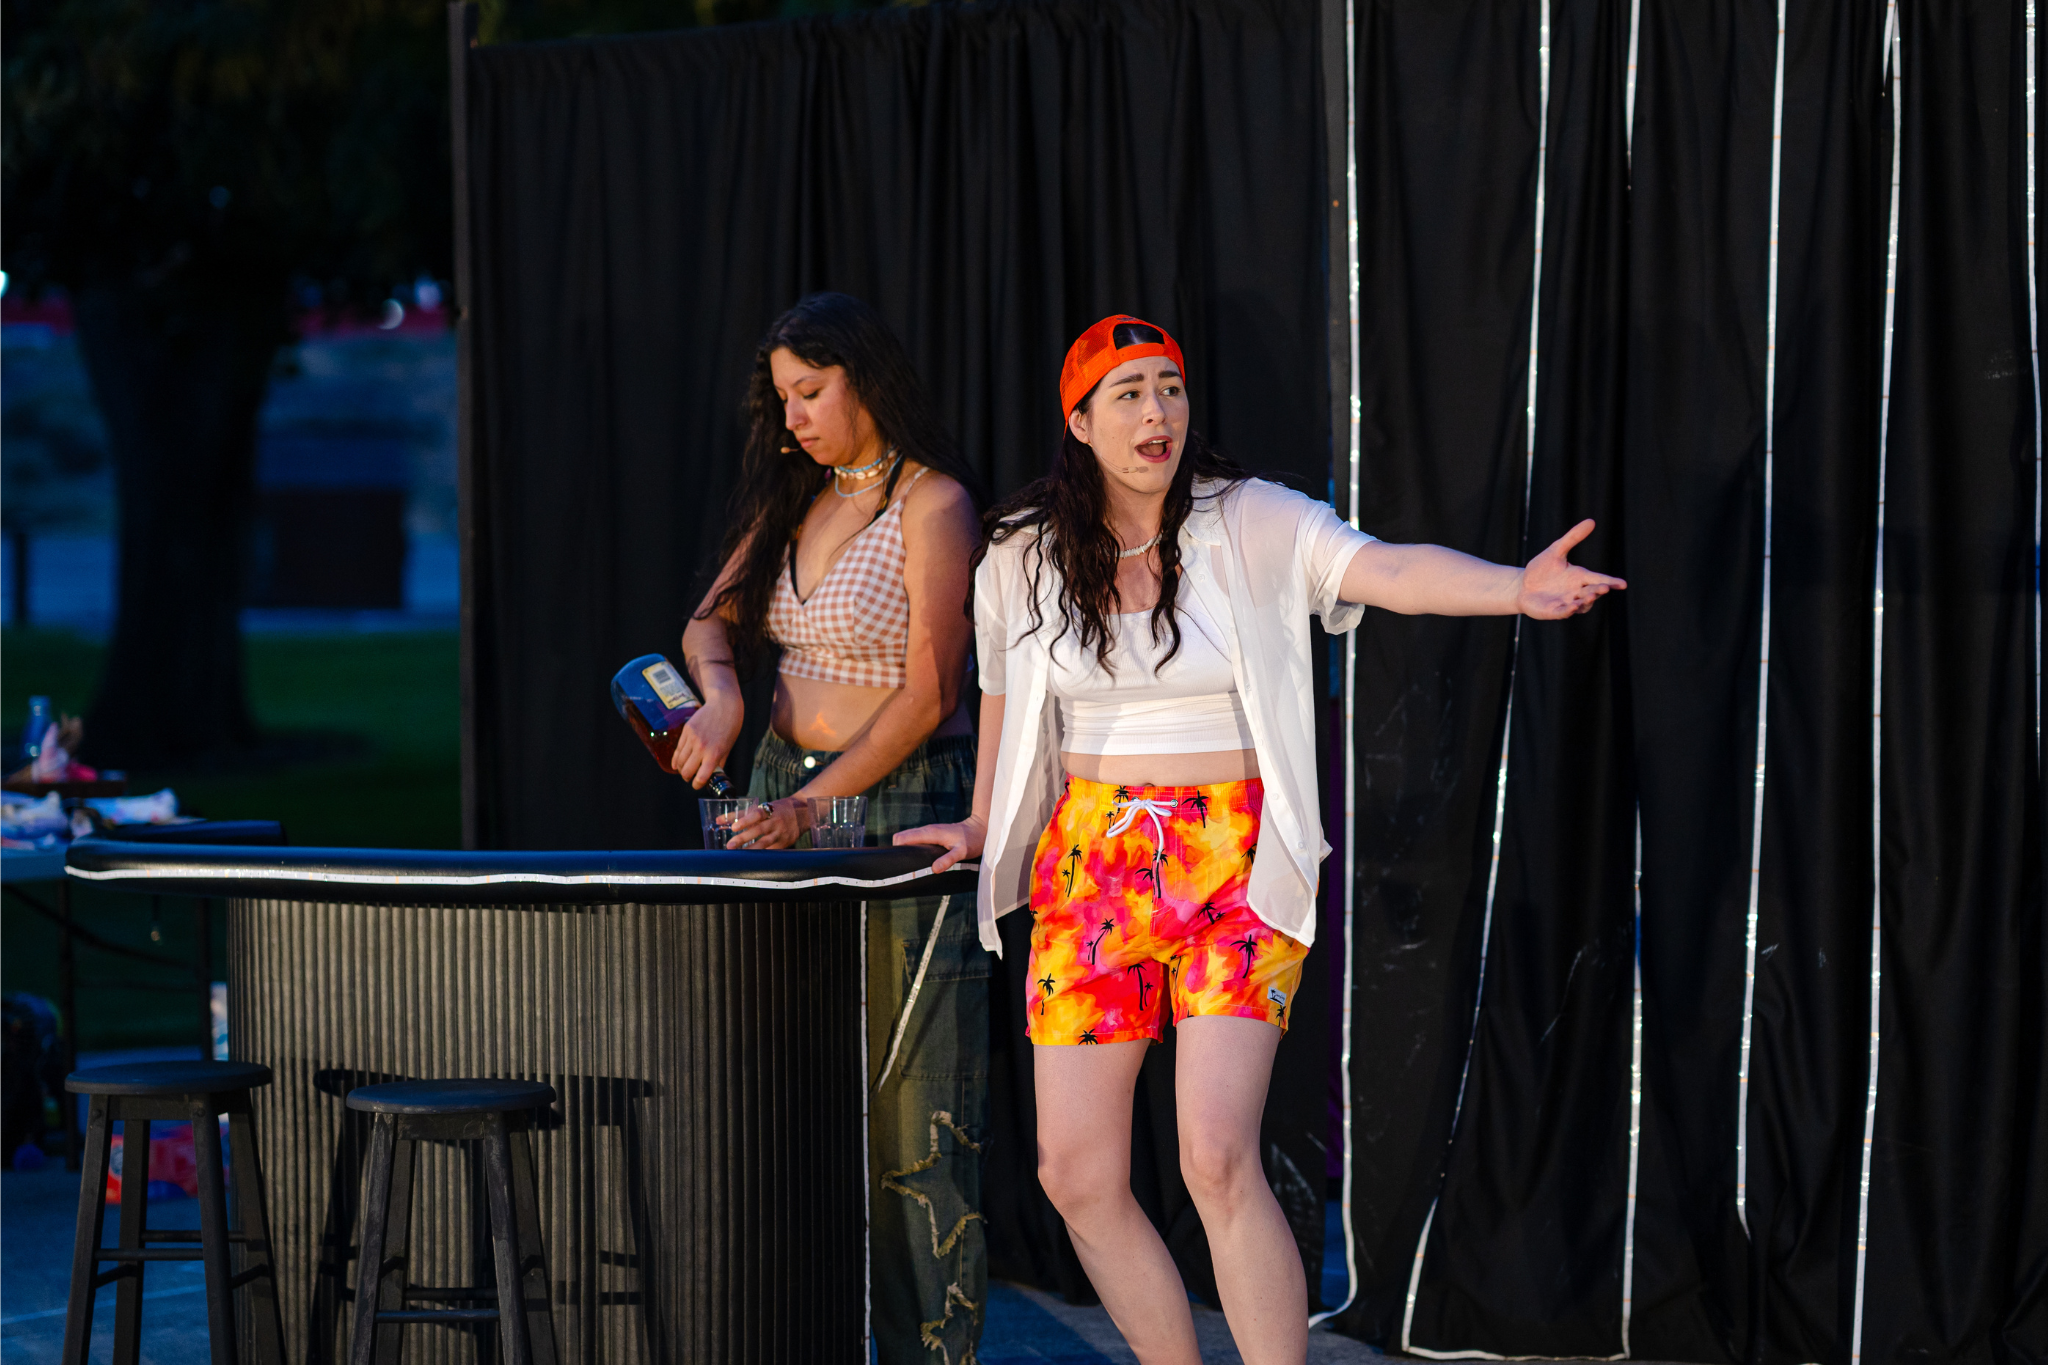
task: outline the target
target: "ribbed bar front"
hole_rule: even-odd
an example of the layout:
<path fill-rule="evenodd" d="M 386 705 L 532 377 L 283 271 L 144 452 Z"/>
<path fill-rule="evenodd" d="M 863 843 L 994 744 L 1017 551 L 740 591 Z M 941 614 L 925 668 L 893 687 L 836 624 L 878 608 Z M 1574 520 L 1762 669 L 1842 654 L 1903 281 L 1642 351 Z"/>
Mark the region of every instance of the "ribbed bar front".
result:
<path fill-rule="evenodd" d="M 560 1102 L 533 1135 L 558 1358 L 564 1363 L 857 1361 L 862 1357 L 863 1247 L 858 905 L 840 902 L 714 906 L 586 905 L 442 908 L 258 900 L 229 902 L 230 1043 L 234 1057 L 270 1064 L 277 1082 L 255 1093 L 289 1354 L 312 1365 L 346 1358 L 367 1124 L 341 1103 L 352 1086 L 403 1078 L 515 1077 L 553 1084 Z M 480 1160 L 458 1143 L 420 1143 L 414 1188 L 409 1283 L 435 1287 L 490 1282 Z M 489 1328 L 407 1327 L 406 1359 L 418 1365 L 493 1360 Z"/>

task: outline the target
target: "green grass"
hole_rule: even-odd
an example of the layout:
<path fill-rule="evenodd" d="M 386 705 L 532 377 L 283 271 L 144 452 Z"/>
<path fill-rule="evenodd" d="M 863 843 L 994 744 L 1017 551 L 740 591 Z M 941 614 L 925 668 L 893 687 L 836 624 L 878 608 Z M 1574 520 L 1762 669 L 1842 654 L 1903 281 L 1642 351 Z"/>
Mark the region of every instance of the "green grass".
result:
<path fill-rule="evenodd" d="M 129 790 L 140 795 L 167 785 L 177 790 L 182 810 L 212 818 L 282 819 L 293 844 L 424 848 L 460 846 L 459 728 L 459 641 L 453 632 L 251 637 L 247 643 L 251 701 L 260 727 L 292 748 L 329 756 L 281 766 L 278 763 L 212 772 L 132 771 Z M 191 967 L 177 970 L 124 960 L 83 948 L 79 957 L 80 980 L 109 984 L 80 991 L 81 1047 L 96 1048 L 182 1043 L 198 1037 L 196 997 L 123 985 L 146 979 L 167 983 L 191 980 Z M 91 698 L 103 647 L 76 635 L 43 629 L 0 632 L 0 715 L 15 725 L 26 714 L 27 697 L 42 693 L 61 711 L 81 713 Z M 77 920 L 110 939 L 192 963 L 197 957 L 190 901 L 164 897 L 156 910 L 152 940 L 152 899 L 80 886 L 72 895 Z M 57 934 L 53 925 L 9 896 L 0 923 L 0 986 L 55 996 Z M 224 914 L 215 912 L 213 960 L 218 971 Z M 27 888 L 45 902 L 55 895 L 51 885 Z M 293 746 L 293 737 L 317 736 L 319 742 Z"/>

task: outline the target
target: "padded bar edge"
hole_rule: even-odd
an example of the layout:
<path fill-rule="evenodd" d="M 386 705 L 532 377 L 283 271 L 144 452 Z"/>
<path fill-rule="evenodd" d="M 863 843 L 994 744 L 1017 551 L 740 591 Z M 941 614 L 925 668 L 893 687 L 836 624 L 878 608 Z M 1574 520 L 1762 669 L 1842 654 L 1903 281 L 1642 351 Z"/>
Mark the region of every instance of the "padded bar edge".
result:
<path fill-rule="evenodd" d="M 936 876 L 929 870 L 939 851 L 926 846 L 859 849 L 743 852 L 683 850 L 541 851 L 528 852 L 149 844 L 87 837 L 71 844 L 65 861 L 68 876 L 95 884 L 148 894 L 184 894 L 233 898 L 436 904 L 555 904 L 600 903 L 681 904 L 853 900 L 974 894 L 979 864 L 969 862 Z"/>

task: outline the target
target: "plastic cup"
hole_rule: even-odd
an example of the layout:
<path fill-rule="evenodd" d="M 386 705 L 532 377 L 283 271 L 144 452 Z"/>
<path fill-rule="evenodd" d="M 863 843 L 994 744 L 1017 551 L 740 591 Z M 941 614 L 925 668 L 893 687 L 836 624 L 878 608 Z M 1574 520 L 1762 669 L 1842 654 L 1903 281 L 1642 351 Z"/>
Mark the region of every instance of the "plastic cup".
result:
<path fill-rule="evenodd" d="M 734 822 L 741 813 L 756 804 L 751 798 L 731 798 L 699 797 L 698 801 L 704 848 L 708 850 L 721 850 L 726 848 L 731 835 Z"/>
<path fill-rule="evenodd" d="M 847 849 L 864 847 L 866 842 L 866 796 L 808 797 L 811 819 L 812 847 L 822 849 Z"/>

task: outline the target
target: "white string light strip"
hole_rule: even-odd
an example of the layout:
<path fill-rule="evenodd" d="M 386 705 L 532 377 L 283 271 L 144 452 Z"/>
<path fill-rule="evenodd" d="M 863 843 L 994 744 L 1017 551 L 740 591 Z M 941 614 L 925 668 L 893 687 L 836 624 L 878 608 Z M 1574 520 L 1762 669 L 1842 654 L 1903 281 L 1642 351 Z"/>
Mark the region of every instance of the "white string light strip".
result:
<path fill-rule="evenodd" d="M 1340 1006 L 1340 1106 L 1341 1146 L 1340 1216 L 1344 1240 L 1347 1288 L 1343 1302 L 1308 1319 L 1311 1327 L 1350 1308 L 1361 1286 L 1357 1261 L 1353 1203 L 1354 1159 L 1353 1136 L 1352 1055 L 1356 881 L 1357 787 L 1355 736 L 1357 663 L 1357 630 L 1344 632 L 1340 731 L 1343 759 L 1343 817 L 1345 822 L 1342 899 L 1343 988 Z M 1344 0 L 1345 108 L 1345 197 L 1349 355 L 1348 374 L 1348 524 L 1359 529 L 1362 450 L 1360 327 L 1360 240 L 1357 190 L 1355 0 Z"/>
<path fill-rule="evenodd" d="M 1446 1140 L 1438 1193 L 1433 1198 L 1415 1248 L 1402 1318 L 1401 1351 L 1430 1358 L 1504 1358 L 1473 1349 L 1439 1351 L 1416 1347 L 1412 1339 L 1412 1325 L 1430 1230 L 1448 1168 L 1448 1158 L 1462 1112 L 1483 1004 L 1487 961 L 1498 880 L 1503 835 L 1514 696 L 1522 618 L 1517 615 L 1511 643 L 1502 745 L 1497 768 L 1495 805 L 1472 1020 L 1449 1133 Z M 1526 382 L 1526 444 L 1521 526 L 1526 541 L 1532 488 L 1536 436 L 1538 357 L 1550 83 L 1550 0 L 1537 0 L 1539 21 L 1538 50 L 1539 105 L 1528 360 Z"/>
<path fill-rule="evenodd" d="M 1632 884 L 1634 944 L 1632 1011 L 1631 1016 L 1630 1115 L 1628 1145 L 1628 1177 L 1625 1201 L 1620 1316 L 1620 1350 L 1616 1359 L 1627 1359 L 1631 1354 L 1632 1301 L 1641 1127 L 1643 1018 L 1642 967 L 1642 844 L 1640 798 L 1636 803 Z M 1628 189 L 1632 195 L 1633 132 L 1639 58 L 1640 0 L 1631 0 L 1625 98 L 1625 163 L 1630 173 Z"/>
<path fill-rule="evenodd" d="M 1897 0 L 1887 0 L 1886 42 L 1892 100 L 1893 143 L 1880 410 L 1875 566 L 1873 576 L 1872 730 L 1871 735 L 1873 897 L 1870 951 L 1870 1000 L 1868 1074 L 1859 1181 L 1850 1361 L 1861 1361 L 1869 1221 L 1869 1202 L 1879 1081 L 1882 944 L 1882 768 L 1884 539 L 1890 391 L 1893 375 L 1894 316 L 1897 287 L 1902 153 L 1902 41 Z"/>
<path fill-rule="evenodd" d="M 860 903 L 859 1002 L 854 1027 L 859 1039 L 861 1075 L 861 1160 L 859 1179 L 863 1200 L 863 1312 L 864 1354 L 874 1350 L 872 1290 L 872 1193 L 870 1177 L 870 1138 L 871 1088 L 866 1082 L 870 1065 L 867 1020 L 867 953 L 868 901 Z"/>
<path fill-rule="evenodd" d="M 1778 356 L 1777 336 L 1783 112 L 1787 11 L 1786 0 L 1779 0 L 1777 10 L 1767 265 L 1763 480 L 1763 537 L 1752 830 L 1746 917 L 1744 983 L 1738 1063 L 1734 1208 L 1747 1237 L 1747 1128 L 1760 903 L 1761 864 L 1764 830 L 1774 539 L 1775 386 Z"/>
<path fill-rule="evenodd" d="M 1642 965 L 1642 840 L 1640 798 L 1635 813 L 1633 877 L 1632 881 L 1634 946 L 1629 1093 L 1628 1179 L 1625 1197 L 1620 1310 L 1620 1350 L 1616 1359 L 1628 1359 L 1631 1354 L 1632 1303 L 1641 1126 L 1643 1015 Z M 1625 162 L 1630 171 L 1629 190 L 1632 194 L 1632 156 L 1640 35 L 1640 0 L 1631 0 L 1625 97 Z"/>
<path fill-rule="evenodd" d="M 1634 979 L 1632 1011 L 1628 1159 L 1621 1286 L 1620 1351 L 1613 1359 L 1624 1360 L 1631 1356 L 1632 1299 L 1641 1121 L 1643 1026 L 1642 997 L 1642 839 L 1640 805 L 1638 801 L 1635 818 L 1633 875 Z"/>
<path fill-rule="evenodd" d="M 2036 226 L 2037 163 L 2036 108 L 2037 51 L 2036 0 L 2027 0 L 2025 7 L 2025 89 L 2026 117 L 2024 149 L 2026 168 L 2026 269 L 2031 375 L 2034 405 L 2033 422 L 2034 450 L 2034 563 L 2033 567 L 2034 729 L 2037 770 L 2041 767 L 2042 719 L 2043 700 L 2041 658 L 2042 631 L 2041 556 L 2043 521 L 2043 475 L 2042 452 L 2043 424 L 2038 313 Z"/>

